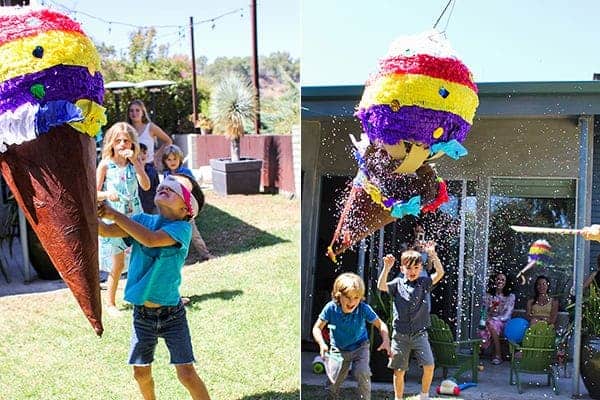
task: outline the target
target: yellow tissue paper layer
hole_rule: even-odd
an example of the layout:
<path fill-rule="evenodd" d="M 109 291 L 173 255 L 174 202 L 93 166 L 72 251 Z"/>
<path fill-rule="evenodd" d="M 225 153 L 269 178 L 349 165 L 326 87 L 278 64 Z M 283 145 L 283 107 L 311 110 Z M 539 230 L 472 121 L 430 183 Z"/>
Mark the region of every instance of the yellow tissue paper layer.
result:
<path fill-rule="evenodd" d="M 81 99 L 76 102 L 76 104 L 82 111 L 84 118 L 84 120 L 80 122 L 73 122 L 69 124 L 75 129 L 92 137 L 96 136 L 100 131 L 101 127 L 107 123 L 107 119 L 105 114 L 106 108 L 88 99 Z"/>
<path fill-rule="evenodd" d="M 100 58 L 93 44 L 89 38 L 76 32 L 54 31 L 47 31 L 31 37 L 27 37 L 6 43 L 0 47 L 0 82 L 16 77 L 40 71 L 58 65 L 86 66 L 92 75 L 100 69 Z M 43 58 L 36 58 L 32 53 L 37 46 L 41 46 L 43 50 Z"/>
<path fill-rule="evenodd" d="M 405 106 L 416 106 L 432 110 L 449 112 L 459 116 L 472 125 L 476 109 L 479 103 L 478 95 L 470 88 L 464 85 L 424 75 L 412 74 L 392 74 L 379 77 L 366 86 L 359 107 L 366 109 L 373 105 L 384 104 L 391 104 L 393 100 L 397 101 L 400 107 Z M 439 91 L 443 86 L 450 94 L 445 98 L 440 95 Z"/>

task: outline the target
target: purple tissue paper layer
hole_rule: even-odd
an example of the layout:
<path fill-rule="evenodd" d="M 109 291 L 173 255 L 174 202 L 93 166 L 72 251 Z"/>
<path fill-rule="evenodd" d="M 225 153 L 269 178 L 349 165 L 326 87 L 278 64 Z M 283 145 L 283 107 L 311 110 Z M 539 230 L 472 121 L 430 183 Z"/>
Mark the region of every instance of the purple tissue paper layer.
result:
<path fill-rule="evenodd" d="M 427 109 L 416 106 L 405 106 L 394 112 L 389 105 L 374 105 L 366 109 L 361 108 L 354 115 L 361 120 L 363 130 L 368 136 L 371 142 L 378 141 L 391 145 L 395 144 L 402 140 L 418 142 L 430 145 L 439 142 L 445 142 L 455 139 L 459 142 L 463 142 L 472 125 L 459 116 L 450 112 Z M 435 140 L 432 133 L 439 127 L 443 128 L 443 135 Z"/>
<path fill-rule="evenodd" d="M 50 101 L 63 100 L 74 103 L 80 99 L 88 99 L 103 105 L 104 87 L 103 78 L 99 71 L 92 76 L 87 68 L 79 66 L 58 65 L 44 70 L 10 79 L 0 83 L 0 114 L 9 111 L 13 111 L 23 104 L 29 103 L 42 105 Z M 40 100 L 31 93 L 31 87 L 36 84 L 40 84 L 44 87 L 45 95 Z"/>

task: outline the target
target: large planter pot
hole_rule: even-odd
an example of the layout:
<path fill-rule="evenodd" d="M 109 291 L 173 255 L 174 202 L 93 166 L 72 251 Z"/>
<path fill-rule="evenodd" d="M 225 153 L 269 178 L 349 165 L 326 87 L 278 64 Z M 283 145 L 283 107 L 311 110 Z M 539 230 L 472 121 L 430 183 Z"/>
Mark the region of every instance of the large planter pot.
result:
<path fill-rule="evenodd" d="M 600 337 L 583 337 L 581 345 L 581 354 L 580 369 L 584 384 L 589 394 L 592 399 L 600 399 Z"/>
<path fill-rule="evenodd" d="M 232 161 L 228 158 L 210 159 L 212 175 L 213 190 L 220 195 L 237 194 L 257 194 L 260 190 L 262 160 L 247 158 L 242 158 L 238 161 Z"/>

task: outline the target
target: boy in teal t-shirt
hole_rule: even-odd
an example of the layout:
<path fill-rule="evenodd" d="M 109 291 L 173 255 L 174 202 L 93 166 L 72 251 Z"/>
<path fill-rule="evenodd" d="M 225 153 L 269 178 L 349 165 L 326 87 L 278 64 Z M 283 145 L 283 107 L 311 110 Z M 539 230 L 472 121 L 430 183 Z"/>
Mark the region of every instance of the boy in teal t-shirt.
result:
<path fill-rule="evenodd" d="M 133 366 L 135 379 L 144 398 L 155 398 L 154 384 L 151 368 L 158 337 L 164 338 L 179 379 L 194 399 L 211 400 L 206 387 L 194 368 L 194 357 L 185 309 L 180 300 L 179 287 L 181 280 L 181 271 L 188 249 L 191 237 L 191 227 L 189 220 L 195 217 L 204 203 L 204 197 L 197 183 L 181 177 L 169 176 L 158 187 L 154 201 L 159 213 L 155 215 L 143 214 L 128 217 L 105 204 L 99 205 L 98 216 L 113 221 L 109 225 L 99 219 L 99 235 L 109 237 L 123 237 L 132 244 L 131 256 L 125 293 L 125 299 L 134 304 L 133 325 L 129 364 Z"/>

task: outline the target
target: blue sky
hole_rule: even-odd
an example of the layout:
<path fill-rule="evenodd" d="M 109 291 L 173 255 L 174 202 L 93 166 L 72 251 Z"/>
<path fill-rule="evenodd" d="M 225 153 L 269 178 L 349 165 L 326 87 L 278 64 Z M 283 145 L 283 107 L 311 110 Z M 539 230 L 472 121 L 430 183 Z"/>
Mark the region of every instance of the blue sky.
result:
<path fill-rule="evenodd" d="M 453 11 L 448 21 L 448 11 L 437 26 L 442 30 L 448 22 L 446 34 L 459 57 L 472 71 L 477 82 L 543 81 L 591 80 L 594 72 L 600 72 L 600 2 L 589 0 L 506 0 L 502 1 L 456 0 Z M 376 68 L 378 59 L 385 55 L 392 40 L 399 36 L 419 33 L 431 29 L 449 0 L 394 1 L 380 0 L 359 1 L 303 0 L 302 17 L 302 49 L 301 66 L 303 86 L 362 84 Z"/>
<path fill-rule="evenodd" d="M 215 21 L 199 24 L 194 27 L 195 53 L 197 57 L 203 55 L 211 61 L 220 56 L 251 56 L 250 0 L 185 0 L 181 1 L 137 0 L 37 0 L 47 7 L 69 14 L 80 22 L 85 32 L 97 42 L 104 42 L 114 46 L 118 49 L 126 49 L 129 42 L 129 35 L 135 28 L 118 24 L 125 23 L 137 26 L 155 26 L 174 25 L 182 28 L 172 27 L 158 28 L 157 40 L 159 44 L 170 43 L 170 54 L 191 54 L 191 46 L 189 36 L 189 17 L 193 16 L 195 23 L 222 15 L 231 11 L 236 12 Z M 295 58 L 300 57 L 300 3 L 295 0 L 257 0 L 258 51 L 260 55 L 267 55 L 276 51 L 287 51 Z M 59 6 L 66 7 L 70 12 Z M 115 22 L 110 23 L 101 20 Z"/>

